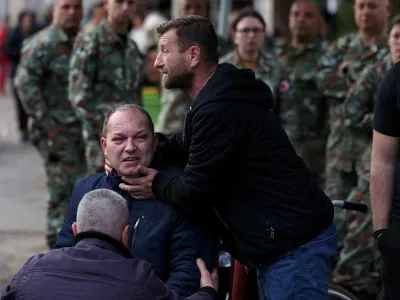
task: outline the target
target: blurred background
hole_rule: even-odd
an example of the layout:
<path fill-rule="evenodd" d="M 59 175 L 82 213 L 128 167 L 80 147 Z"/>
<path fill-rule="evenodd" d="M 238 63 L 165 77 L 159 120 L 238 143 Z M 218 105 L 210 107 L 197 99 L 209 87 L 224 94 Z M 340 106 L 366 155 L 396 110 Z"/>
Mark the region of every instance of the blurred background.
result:
<path fill-rule="evenodd" d="M 5 75 L 9 71 L 5 61 L 0 81 L 0 149 L 0 289 L 9 282 L 11 278 L 31 255 L 47 250 L 44 237 L 45 228 L 47 191 L 45 184 L 46 179 L 42 160 L 34 147 L 28 142 L 26 137 L 20 135 L 17 116 L 17 107 L 13 99 L 9 77 Z M 289 11 L 293 0 L 212 0 L 208 5 L 209 17 L 216 27 L 220 36 L 229 41 L 229 33 L 230 23 L 238 11 L 245 7 L 252 6 L 261 13 L 267 24 L 267 41 L 289 37 L 288 21 Z M 0 0 L 0 44 L 4 42 L 5 36 L 9 29 L 18 25 L 18 17 L 22 10 L 30 10 L 36 14 L 36 27 L 43 28 L 52 23 L 52 10 L 54 2 L 49 0 Z M 356 30 L 352 5 L 354 0 L 315 0 L 327 24 L 328 32 L 326 39 L 331 42 L 343 34 Z M 158 49 L 148 49 L 147 57 L 147 84 L 144 88 L 144 101 L 156 124 L 160 108 L 160 93 L 153 88 L 159 85 L 159 72 L 152 67 Z M 137 17 L 132 22 L 133 29 L 132 36 L 139 32 L 147 15 L 155 10 L 159 10 L 162 1 L 164 8 L 170 11 L 172 17 L 177 16 L 179 0 L 143 0 L 139 4 Z M 84 18 L 82 22 L 83 27 L 93 16 L 94 6 L 99 0 L 84 0 Z M 400 0 L 391 0 L 393 7 L 392 16 L 400 13 Z"/>

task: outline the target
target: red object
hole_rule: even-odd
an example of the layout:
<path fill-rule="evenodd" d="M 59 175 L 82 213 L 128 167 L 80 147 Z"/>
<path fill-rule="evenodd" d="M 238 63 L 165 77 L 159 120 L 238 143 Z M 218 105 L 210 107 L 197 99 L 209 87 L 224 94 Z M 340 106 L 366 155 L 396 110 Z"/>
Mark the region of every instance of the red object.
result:
<path fill-rule="evenodd" d="M 4 93 L 5 91 L 5 83 L 7 76 L 8 71 L 10 66 L 10 62 L 7 56 L 3 53 L 2 49 L 7 36 L 7 24 L 3 22 L 3 23 L 0 24 L 0 93 Z"/>
<path fill-rule="evenodd" d="M 255 270 L 247 271 L 244 265 L 234 259 L 233 268 L 233 277 L 231 293 L 231 300 L 258 300 L 257 279 L 256 275 Z"/>

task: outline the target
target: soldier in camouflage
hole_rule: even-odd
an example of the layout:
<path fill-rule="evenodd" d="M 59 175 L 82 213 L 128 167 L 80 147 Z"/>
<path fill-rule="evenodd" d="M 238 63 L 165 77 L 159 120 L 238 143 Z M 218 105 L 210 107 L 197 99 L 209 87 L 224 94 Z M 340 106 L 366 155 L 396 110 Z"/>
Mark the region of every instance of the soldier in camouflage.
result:
<path fill-rule="evenodd" d="M 358 32 L 349 34 L 341 37 L 331 45 L 320 60 L 318 65 L 317 84 L 319 92 L 325 96 L 328 105 L 328 118 L 329 132 L 326 153 L 325 191 L 331 199 L 345 199 L 356 183 L 356 175 L 354 170 L 353 157 L 346 156 L 346 150 L 354 143 L 346 136 L 346 127 L 344 127 L 340 117 L 342 113 L 344 101 L 349 89 L 365 67 L 383 59 L 388 52 L 385 31 L 387 25 L 390 8 L 387 0 L 355 0 L 354 6 L 355 20 L 358 27 Z M 336 212 L 337 222 L 341 224 L 340 217 L 341 211 Z M 343 233 L 340 237 L 340 224 L 338 224 L 339 242 L 343 237 Z"/>
<path fill-rule="evenodd" d="M 87 165 L 87 172 L 89 176 L 98 171 L 104 171 L 105 158 L 100 145 L 102 126 L 105 114 L 115 105 L 125 103 L 142 104 L 143 59 L 135 42 L 128 37 L 128 25 L 135 12 L 135 0 L 106 0 L 105 5 L 107 12 L 107 19 L 102 21 L 95 29 L 83 32 L 78 37 L 75 43 L 70 63 L 69 84 L 69 98 L 79 118 L 82 122 Z"/>
<path fill-rule="evenodd" d="M 375 105 L 376 93 L 381 80 L 390 68 L 400 60 L 400 18 L 396 18 L 393 22 L 390 30 L 389 39 L 390 52 L 383 58 L 382 62 L 378 62 L 366 68 L 361 74 L 359 79 L 349 92 L 344 103 L 343 115 L 342 116 L 344 126 L 346 127 L 354 142 L 351 146 L 355 157 L 355 169 L 357 176 L 357 184 L 350 193 L 347 199 L 348 201 L 361 202 L 367 204 L 371 209 L 369 190 L 372 141 L 372 129 L 373 109 Z M 334 272 L 334 280 L 339 282 L 345 280 L 352 280 L 353 289 L 359 288 L 360 290 L 366 284 L 371 286 L 369 279 L 374 279 L 378 273 L 378 264 L 372 258 L 377 256 L 376 250 L 372 236 L 373 231 L 371 210 L 367 214 L 363 215 L 351 212 L 346 213 L 345 225 L 347 230 L 343 243 L 343 249 L 340 254 L 339 260 L 336 268 Z"/>
<path fill-rule="evenodd" d="M 232 24 L 234 39 L 236 50 L 224 56 L 220 59 L 220 63 L 229 63 L 234 65 L 239 68 L 250 69 L 254 71 L 256 78 L 257 78 L 263 81 L 269 86 L 275 97 L 279 94 L 279 87 L 282 76 L 282 69 L 272 54 L 267 53 L 262 50 L 264 44 L 266 29 L 266 24 L 262 16 L 256 11 L 252 9 L 243 9 L 238 15 Z"/>
<path fill-rule="evenodd" d="M 20 98 L 27 113 L 32 120 L 30 135 L 31 140 L 38 149 L 40 154 L 44 160 L 47 179 L 47 185 L 50 199 L 48 204 L 47 221 L 47 244 L 51 249 L 54 245 L 64 217 L 72 191 L 77 180 L 84 175 L 85 166 L 81 124 L 70 103 L 67 96 L 69 61 L 73 46 L 73 42 L 78 31 L 82 13 L 82 5 L 81 0 L 57 0 L 54 9 L 54 15 L 53 24 L 38 33 L 24 45 L 20 64 L 15 79 L 15 85 Z"/>
<path fill-rule="evenodd" d="M 355 20 L 358 27 L 358 32 L 349 34 L 341 37 L 331 45 L 321 59 L 318 65 L 317 84 L 319 92 L 326 97 L 328 109 L 328 117 L 329 133 L 327 141 L 326 156 L 325 191 L 331 199 L 345 199 L 357 183 L 357 177 L 354 167 L 354 151 L 348 151 L 354 143 L 342 121 L 343 105 L 349 89 L 355 82 L 364 68 L 382 59 L 388 53 L 387 44 L 386 29 L 390 7 L 387 0 L 355 0 L 354 6 Z M 337 209 L 334 214 L 338 232 L 339 248 L 344 247 L 342 242 L 346 232 L 345 222 L 346 218 L 344 210 Z"/>
<path fill-rule="evenodd" d="M 166 135 L 172 135 L 176 133 L 182 132 L 185 114 L 192 100 L 186 93 L 179 89 L 163 89 L 161 100 L 161 109 L 155 130 Z M 208 0 L 179 0 L 179 17 L 187 15 L 195 15 L 206 16 L 207 14 Z M 229 45 L 227 41 L 220 37 L 218 38 L 219 56 L 226 54 L 229 50 Z"/>
<path fill-rule="evenodd" d="M 291 34 L 291 40 L 284 43 L 276 48 L 276 58 L 284 68 L 284 77 L 280 85 L 280 94 L 278 108 L 279 119 L 297 153 L 316 174 L 322 185 L 325 168 L 326 128 L 325 124 L 326 118 L 324 97 L 319 94 L 316 88 L 316 69 L 318 60 L 326 49 L 326 45 L 321 38 L 322 18 L 313 0 L 297 0 L 292 4 L 289 15 L 289 27 Z"/>

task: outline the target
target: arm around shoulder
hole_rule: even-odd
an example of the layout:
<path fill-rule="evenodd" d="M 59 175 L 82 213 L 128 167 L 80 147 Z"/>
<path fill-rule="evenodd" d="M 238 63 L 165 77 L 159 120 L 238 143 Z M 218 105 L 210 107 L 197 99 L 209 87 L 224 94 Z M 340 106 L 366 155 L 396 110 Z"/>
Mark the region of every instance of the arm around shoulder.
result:
<path fill-rule="evenodd" d="M 184 170 L 185 174 L 181 176 L 172 175 L 162 171 L 158 172 L 154 178 L 152 188 L 155 195 L 161 199 L 178 204 L 188 211 L 197 211 L 209 206 L 213 201 L 216 195 L 220 190 L 224 188 L 221 184 L 221 178 L 225 178 L 227 165 L 231 162 L 236 144 L 236 137 L 234 128 L 220 113 L 214 112 L 197 112 L 192 121 L 193 127 L 189 149 L 189 160 Z"/>

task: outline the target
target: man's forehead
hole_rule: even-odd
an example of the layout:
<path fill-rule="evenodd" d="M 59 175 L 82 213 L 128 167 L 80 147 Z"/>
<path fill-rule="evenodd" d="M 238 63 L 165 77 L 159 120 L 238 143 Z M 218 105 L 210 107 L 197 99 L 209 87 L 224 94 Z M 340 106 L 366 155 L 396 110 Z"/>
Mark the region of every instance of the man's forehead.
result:
<path fill-rule="evenodd" d="M 188 5 L 204 5 L 205 7 L 206 3 L 206 0 L 181 0 L 180 3 L 182 7 Z"/>
<path fill-rule="evenodd" d="M 140 126 L 146 123 L 147 121 L 146 117 L 140 112 L 138 111 L 131 111 L 125 110 L 127 111 L 118 111 L 111 115 L 110 119 L 109 120 L 108 125 L 115 126 L 131 125 L 133 123 L 137 124 L 137 126 Z"/>
<path fill-rule="evenodd" d="M 311 12 L 316 12 L 317 10 L 316 6 L 315 5 L 312 1 L 304 0 L 305 1 L 300 1 L 293 3 L 292 7 L 291 8 L 292 11 L 296 10 L 297 11 L 299 10 Z"/>
<path fill-rule="evenodd" d="M 369 4 L 384 5 L 388 4 L 388 0 L 356 0 L 353 2 L 357 5 L 362 4 Z"/>
<path fill-rule="evenodd" d="M 80 5 L 82 4 L 82 0 L 57 0 L 56 3 L 56 4 L 60 6 L 71 5 Z"/>
<path fill-rule="evenodd" d="M 175 43 L 177 40 L 176 30 L 175 29 L 171 29 L 165 33 L 160 37 L 159 42 L 160 46 L 166 46 Z"/>

